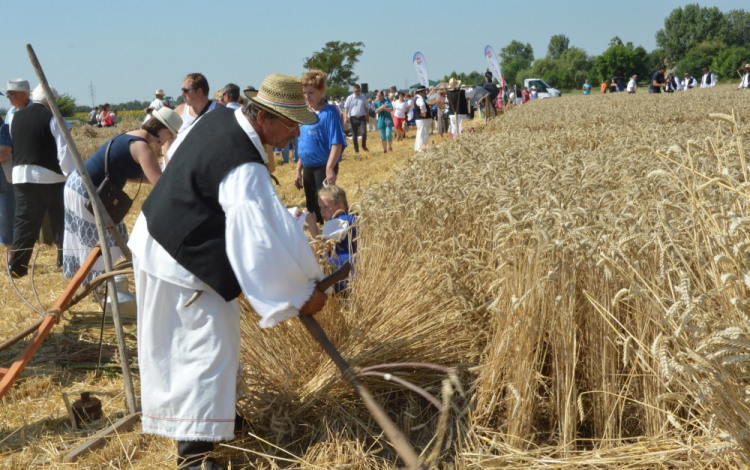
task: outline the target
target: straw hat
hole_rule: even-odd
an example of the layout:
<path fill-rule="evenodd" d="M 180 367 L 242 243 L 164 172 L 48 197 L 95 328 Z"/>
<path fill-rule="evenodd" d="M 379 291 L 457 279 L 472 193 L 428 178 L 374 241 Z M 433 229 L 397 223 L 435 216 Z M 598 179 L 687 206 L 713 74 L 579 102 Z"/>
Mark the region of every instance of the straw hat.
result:
<path fill-rule="evenodd" d="M 748 64 L 745 64 L 744 68 L 746 69 L 750 68 L 750 63 L 746 63 Z"/>
<path fill-rule="evenodd" d="M 298 123 L 310 125 L 318 122 L 318 115 L 308 108 L 304 99 L 302 83 L 300 79 L 294 76 L 279 74 L 272 74 L 265 78 L 260 89 L 255 97 L 248 96 L 249 100 L 262 109 L 287 118 Z"/>
<path fill-rule="evenodd" d="M 248 98 L 253 98 L 257 96 L 258 92 L 259 91 L 252 86 L 249 86 L 244 89 L 244 95 Z"/>
<path fill-rule="evenodd" d="M 167 107 L 163 107 L 158 110 L 153 111 L 151 115 L 158 120 L 167 127 L 167 129 L 171 132 L 176 136 L 180 129 L 183 122 L 182 118 L 175 112 Z"/>
<path fill-rule="evenodd" d="M 4 89 L 0 89 L 0 91 L 5 92 L 10 91 L 31 92 L 30 86 L 28 81 L 23 79 L 12 79 L 7 82 L 7 88 Z"/>
<path fill-rule="evenodd" d="M 164 95 L 165 93 L 163 89 L 158 89 L 155 91 L 155 95 Z"/>
<path fill-rule="evenodd" d="M 452 90 L 454 90 L 460 87 L 461 81 L 462 80 L 456 80 L 456 79 L 452 77 L 449 81 L 448 84 L 448 88 Z"/>

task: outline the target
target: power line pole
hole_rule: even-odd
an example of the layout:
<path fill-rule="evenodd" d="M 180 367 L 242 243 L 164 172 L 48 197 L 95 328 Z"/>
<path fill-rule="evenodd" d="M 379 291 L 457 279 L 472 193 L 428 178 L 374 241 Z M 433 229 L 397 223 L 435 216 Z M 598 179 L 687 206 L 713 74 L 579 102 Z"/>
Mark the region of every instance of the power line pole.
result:
<path fill-rule="evenodd" d="M 95 106 L 95 87 L 93 86 L 93 82 L 90 82 L 89 89 L 89 93 L 91 98 L 92 110 Z"/>

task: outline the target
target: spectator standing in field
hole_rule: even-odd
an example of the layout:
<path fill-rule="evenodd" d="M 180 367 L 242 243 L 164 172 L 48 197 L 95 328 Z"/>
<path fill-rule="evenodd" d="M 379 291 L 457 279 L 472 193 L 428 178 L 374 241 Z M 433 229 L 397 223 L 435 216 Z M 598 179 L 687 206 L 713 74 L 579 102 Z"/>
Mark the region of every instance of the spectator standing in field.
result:
<path fill-rule="evenodd" d="M 354 85 L 352 94 L 346 100 L 344 106 L 344 125 L 350 124 L 352 131 L 352 137 L 355 154 L 359 152 L 358 136 L 360 131 L 362 132 L 362 150 L 369 151 L 367 147 L 367 125 L 369 122 L 369 111 L 370 107 L 367 98 L 361 94 L 361 89 L 359 85 Z"/>
<path fill-rule="evenodd" d="M 165 145 L 165 152 L 164 165 L 166 166 L 196 121 L 205 114 L 223 106 L 215 101 L 209 99 L 209 85 L 205 76 L 200 73 L 190 73 L 183 78 L 181 90 L 181 95 L 185 102 L 177 107 L 175 111 L 181 118 L 183 122 L 177 137 L 171 144 Z"/>
<path fill-rule="evenodd" d="M 467 100 L 474 96 L 474 90 L 470 88 L 468 89 L 462 89 L 460 85 L 462 81 L 451 78 L 448 84 L 448 92 L 447 99 L 451 113 L 450 120 L 451 127 L 450 131 L 451 137 L 462 133 L 462 122 L 467 119 L 469 112 L 468 104 Z"/>
<path fill-rule="evenodd" d="M 617 79 L 613 78 L 612 79 L 609 86 L 609 92 L 611 93 L 615 93 L 619 92 L 619 91 L 616 80 Z"/>
<path fill-rule="evenodd" d="M 530 94 L 527 87 L 523 87 L 525 88 L 522 91 L 522 104 L 527 103 L 530 99 Z"/>
<path fill-rule="evenodd" d="M 239 109 L 243 106 L 239 103 L 240 97 L 240 91 L 239 86 L 233 83 L 229 83 L 223 88 L 222 93 L 222 101 L 226 107 L 234 110 Z"/>
<path fill-rule="evenodd" d="M 426 98 L 427 90 L 424 86 L 420 86 L 415 93 L 415 97 L 414 112 L 417 130 L 414 147 L 415 151 L 420 152 L 425 148 L 428 142 L 429 134 L 429 130 L 432 120 L 431 108 L 428 104 Z"/>
<path fill-rule="evenodd" d="M 64 234 L 64 203 L 63 192 L 67 176 L 74 168 L 73 158 L 53 115 L 41 86 L 37 86 L 32 95 L 33 104 L 17 111 L 14 115 L 10 127 L 13 149 L 13 181 L 16 204 L 13 239 L 10 267 L 12 274 L 19 277 L 26 275 L 34 246 L 46 212 L 49 214 L 54 241 L 58 249 L 57 266 L 62 267 L 62 253 Z M 52 87 L 53 98 L 57 100 L 59 93 Z"/>
<path fill-rule="evenodd" d="M 637 90 L 637 82 L 636 84 L 637 79 L 637 75 L 633 75 L 628 83 L 627 88 L 627 93 L 630 94 L 635 94 Z"/>
<path fill-rule="evenodd" d="M 750 90 L 750 63 L 746 64 L 745 63 L 744 69 L 745 73 L 737 89 L 739 89 Z"/>
<path fill-rule="evenodd" d="M 600 87 L 600 90 L 601 94 L 605 94 L 607 91 L 607 84 L 605 79 L 602 79 Z"/>
<path fill-rule="evenodd" d="M 405 92 L 398 92 L 398 99 L 393 104 L 394 109 L 393 116 L 394 126 L 396 137 L 396 141 L 400 141 L 403 140 L 405 134 L 404 127 L 408 110 L 408 103 L 405 99 Z"/>
<path fill-rule="evenodd" d="M 697 87 L 698 85 L 697 79 L 693 78 L 690 72 L 685 72 L 684 75 L 684 79 L 682 83 L 682 86 L 684 90 L 689 90 Z"/>
<path fill-rule="evenodd" d="M 535 86 L 532 86 L 529 94 L 529 98 L 530 100 L 534 100 L 538 99 L 538 94 L 537 90 Z"/>
<path fill-rule="evenodd" d="M 149 104 L 148 108 L 150 108 L 154 110 L 158 110 L 162 108 L 164 105 L 163 101 L 164 99 L 165 93 L 163 89 L 157 89 L 155 92 L 155 97 L 153 101 Z"/>
<path fill-rule="evenodd" d="M 582 89 L 583 91 L 583 95 L 590 95 L 591 93 L 591 83 L 590 85 L 588 78 L 583 85 Z"/>
<path fill-rule="evenodd" d="M 327 184 L 335 184 L 341 159 L 341 155 L 346 146 L 346 141 L 336 107 L 328 104 L 324 98 L 327 76 L 324 72 L 317 70 L 311 70 L 302 76 L 302 87 L 305 103 L 317 116 L 317 123 L 302 126 L 299 133 L 299 144 L 297 152 L 299 158 L 296 169 L 294 181 L 296 189 L 304 189 L 307 211 L 316 215 L 317 224 L 323 221 L 320 211 L 317 192 Z"/>
<path fill-rule="evenodd" d="M 447 129 L 445 111 L 447 96 L 447 90 L 440 90 L 437 95 L 436 100 L 437 117 L 438 125 L 438 131 L 442 139 L 444 133 L 448 130 Z"/>
<path fill-rule="evenodd" d="M 658 71 L 653 74 L 651 78 L 651 82 L 649 88 L 649 93 L 652 94 L 657 93 L 661 93 L 663 88 L 665 87 L 666 81 L 664 74 L 667 68 L 663 63 L 659 68 Z"/>
<path fill-rule="evenodd" d="M 99 112 L 99 108 L 98 107 L 94 107 L 90 113 L 88 115 L 88 124 L 91 125 L 97 125 L 98 123 L 97 116 Z"/>
<path fill-rule="evenodd" d="M 408 126 L 416 126 L 414 119 L 414 99 L 410 93 L 406 93 L 405 97 L 406 103 L 407 101 L 408 108 L 406 116 L 406 121 L 404 124 L 404 132 L 406 132 Z"/>
<path fill-rule="evenodd" d="M 670 93 L 683 90 L 682 83 L 674 75 L 670 73 L 667 77 L 666 85 L 664 88 L 664 92 Z"/>
<path fill-rule="evenodd" d="M 700 88 L 711 88 L 716 86 L 716 81 L 715 74 L 709 71 L 708 67 L 703 67 L 702 72 L 703 70 L 703 76 L 702 76 Z"/>
<path fill-rule="evenodd" d="M 0 206 L 0 245 L 3 245 L 5 249 L 4 259 L 6 264 L 9 263 L 13 239 L 13 229 L 15 214 L 15 202 L 11 174 L 11 167 L 12 163 L 10 160 L 12 148 L 12 143 L 8 125 L 4 123 L 2 117 L 0 117 L 0 165 Z M 4 96 L 1 92 L 0 96 Z"/>
<path fill-rule="evenodd" d="M 155 185 L 162 173 L 158 160 L 151 146 L 155 144 L 161 145 L 175 138 L 181 125 L 181 118 L 169 108 L 165 107 L 153 112 L 150 120 L 142 125 L 140 129 L 121 134 L 104 143 L 84 164 L 95 188 L 99 186 L 106 177 L 121 189 L 130 181 Z M 95 229 L 96 223 L 94 216 L 86 208 L 86 204 L 90 201 L 90 197 L 77 170 L 73 170 L 66 182 L 64 191 L 65 211 L 65 228 L 63 262 L 63 277 L 70 279 L 76 274 L 93 248 L 100 242 L 98 233 Z M 123 254 L 111 234 L 107 233 L 106 240 L 113 260 L 119 259 Z M 99 258 L 85 280 L 84 284 L 104 272 L 103 260 Z M 127 228 L 124 221 L 120 221 L 116 227 L 123 239 L 128 240 Z M 109 174 L 105 174 L 105 158 L 108 158 L 107 169 Z"/>
<path fill-rule="evenodd" d="M 389 152 L 393 152 L 392 145 L 392 131 L 394 123 L 390 112 L 393 108 L 391 102 L 385 99 L 384 92 L 380 91 L 377 95 L 377 99 L 374 104 L 374 108 L 377 119 L 377 127 L 380 133 L 384 154 Z"/>

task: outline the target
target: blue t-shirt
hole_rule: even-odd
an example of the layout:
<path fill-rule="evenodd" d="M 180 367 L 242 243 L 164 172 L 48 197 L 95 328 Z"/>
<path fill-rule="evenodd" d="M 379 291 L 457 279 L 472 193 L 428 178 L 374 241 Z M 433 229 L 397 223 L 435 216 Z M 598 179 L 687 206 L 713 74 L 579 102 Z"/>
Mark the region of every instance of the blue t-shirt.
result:
<path fill-rule="evenodd" d="M 583 94 L 585 95 L 589 95 L 591 92 L 591 84 L 587 84 L 589 83 L 585 84 L 584 85 Z"/>
<path fill-rule="evenodd" d="M 335 106 L 329 104 L 318 114 L 319 122 L 313 125 L 305 125 L 300 128 L 300 136 L 298 142 L 298 155 L 304 167 L 316 167 L 326 165 L 333 145 L 339 144 L 343 146 L 342 151 L 347 147 L 346 139 L 344 135 L 339 112 Z"/>

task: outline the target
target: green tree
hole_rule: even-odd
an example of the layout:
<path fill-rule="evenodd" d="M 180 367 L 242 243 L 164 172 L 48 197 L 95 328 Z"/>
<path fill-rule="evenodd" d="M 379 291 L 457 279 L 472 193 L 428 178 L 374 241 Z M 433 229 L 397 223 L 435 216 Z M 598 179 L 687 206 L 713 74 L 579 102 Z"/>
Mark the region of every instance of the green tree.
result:
<path fill-rule="evenodd" d="M 727 28 L 724 14 L 716 7 L 701 7 L 697 4 L 691 4 L 674 9 L 664 21 L 664 28 L 659 30 L 656 34 L 656 44 L 664 50 L 672 61 L 678 61 L 684 58 L 691 49 L 701 43 L 724 38 Z"/>
<path fill-rule="evenodd" d="M 735 46 L 725 49 L 714 57 L 711 65 L 711 69 L 719 78 L 732 79 L 736 79 L 740 77 L 738 73 L 742 72 L 744 64 L 750 63 L 750 48 Z"/>
<path fill-rule="evenodd" d="M 63 117 L 70 117 L 74 115 L 76 110 L 76 103 L 75 98 L 66 93 L 59 96 L 57 102 L 58 107 Z"/>
<path fill-rule="evenodd" d="M 473 71 L 468 74 L 464 73 L 458 73 L 454 71 L 449 74 L 443 77 L 440 81 L 447 83 L 451 77 L 461 81 L 463 85 L 479 85 L 485 81 L 484 74 L 477 71 Z"/>
<path fill-rule="evenodd" d="M 624 45 L 619 37 L 614 37 L 610 42 L 609 48 L 596 58 L 594 64 L 599 80 L 603 79 L 608 82 L 616 73 L 620 68 L 625 78 L 635 74 L 639 76 L 639 78 L 650 77 L 649 62 L 649 53 L 641 46 L 635 47 L 631 41 Z"/>
<path fill-rule="evenodd" d="M 717 40 L 712 42 L 705 42 L 695 46 L 688 51 L 687 55 L 676 64 L 676 73 L 678 77 L 682 77 L 685 72 L 689 72 L 697 77 L 702 76 L 702 67 L 711 67 L 714 57 L 720 54 L 725 48 L 724 43 Z"/>
<path fill-rule="evenodd" d="M 319 51 L 314 52 L 313 56 L 304 60 L 303 67 L 309 70 L 316 69 L 321 70 L 327 74 L 327 86 L 328 90 L 327 94 L 333 96 L 344 96 L 348 94 L 349 87 L 358 82 L 359 77 L 354 74 L 354 67 L 359 60 L 365 46 L 363 42 L 352 42 L 330 41 Z"/>
<path fill-rule="evenodd" d="M 530 68 L 534 60 L 533 47 L 529 44 L 524 44 L 513 39 L 509 45 L 501 49 L 500 54 L 502 71 L 509 85 L 513 85 L 513 80 L 517 80 L 519 71 Z M 522 83 L 522 81 L 517 83 Z"/>
<path fill-rule="evenodd" d="M 551 36 L 550 42 L 548 46 L 547 53 L 547 57 L 551 59 L 556 60 L 560 58 L 564 52 L 568 50 L 570 41 L 568 37 L 562 34 Z"/>
<path fill-rule="evenodd" d="M 750 13 L 741 9 L 737 10 L 732 10 L 725 14 L 726 28 L 725 41 L 727 46 L 738 46 L 748 48 L 750 48 Z"/>

